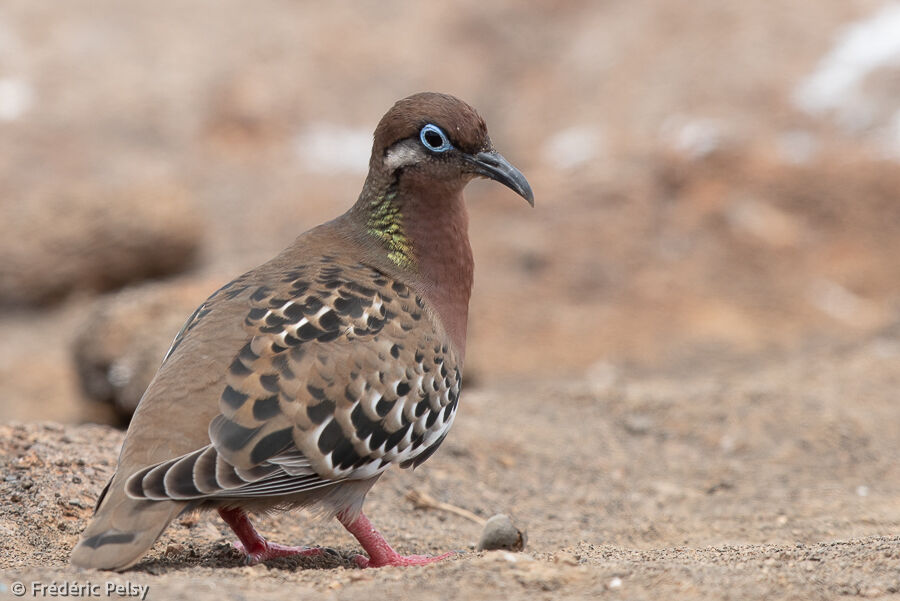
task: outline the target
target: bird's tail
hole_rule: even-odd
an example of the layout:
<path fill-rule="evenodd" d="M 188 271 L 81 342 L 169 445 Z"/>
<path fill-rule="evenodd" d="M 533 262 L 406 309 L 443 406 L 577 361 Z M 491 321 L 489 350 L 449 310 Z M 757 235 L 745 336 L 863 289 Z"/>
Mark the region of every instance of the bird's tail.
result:
<path fill-rule="evenodd" d="M 137 500 L 126 496 L 123 482 L 117 482 L 118 478 L 114 478 L 98 505 L 97 510 L 72 552 L 70 562 L 77 567 L 101 569 L 123 570 L 136 563 L 153 544 L 165 528 L 186 506 L 186 502 Z"/>

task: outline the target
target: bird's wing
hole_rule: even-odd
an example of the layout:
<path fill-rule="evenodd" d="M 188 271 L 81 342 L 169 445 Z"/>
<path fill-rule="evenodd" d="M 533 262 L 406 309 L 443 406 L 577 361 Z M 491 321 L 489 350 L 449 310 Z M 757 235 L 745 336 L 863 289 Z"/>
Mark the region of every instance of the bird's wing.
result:
<path fill-rule="evenodd" d="M 128 480 L 127 491 L 132 498 L 185 499 L 282 495 L 309 490 L 346 479 L 365 479 L 375 476 L 395 462 L 404 467 L 419 465 L 437 448 L 453 422 L 460 386 L 460 371 L 455 353 L 424 303 L 409 287 L 362 263 L 342 264 L 327 256 L 320 265 L 287 273 L 277 287 L 257 286 L 250 295 L 250 307 L 243 319 L 249 338 L 229 364 L 219 403 L 220 412 L 209 425 L 210 446 L 138 471 Z"/>

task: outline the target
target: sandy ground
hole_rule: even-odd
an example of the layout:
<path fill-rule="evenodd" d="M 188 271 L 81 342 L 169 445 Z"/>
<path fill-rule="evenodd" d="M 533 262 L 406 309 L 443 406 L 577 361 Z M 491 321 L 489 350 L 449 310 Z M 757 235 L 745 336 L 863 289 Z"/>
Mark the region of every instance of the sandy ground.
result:
<path fill-rule="evenodd" d="M 89 515 L 94 498 L 110 474 L 121 433 L 105 426 L 11 425 L 1 429 L 5 503 L 0 514 L 2 582 L 117 582 L 149 585 L 151 599 L 341 598 L 498 599 L 522 598 L 821 599 L 849 595 L 900 599 L 900 448 L 896 428 L 900 413 L 895 394 L 900 377 L 900 339 L 896 329 L 855 345 L 807 349 L 753 365 L 715 364 L 686 375 L 648 375 L 599 364 L 587 380 L 507 385 L 470 390 L 454 432 L 436 457 L 413 473 L 390 471 L 369 496 L 368 513 L 402 552 L 460 551 L 456 558 L 425 568 L 357 570 L 346 560 L 280 560 L 245 568 L 229 545 L 227 527 L 213 515 L 189 516 L 173 524 L 136 569 L 120 575 L 67 568 L 67 554 Z M 412 489 L 484 517 L 505 512 L 527 531 L 528 543 L 523 553 L 473 551 L 481 530 L 479 523 L 439 509 L 417 509 L 407 497 Z M 329 546 L 348 556 L 359 549 L 336 523 L 317 523 L 298 513 L 259 518 L 259 528 L 276 541 Z"/>
<path fill-rule="evenodd" d="M 118 212 L 162 186 L 181 190 L 198 216 L 199 254 L 189 270 L 162 283 L 179 287 L 172 300 L 198 303 L 217 286 L 275 254 L 301 232 L 341 212 L 355 199 L 363 180 L 370 133 L 381 114 L 399 97 L 428 88 L 458 94 L 483 112 L 497 147 L 529 176 L 538 200 L 534 211 L 501 187 L 475 182 L 468 191 L 476 271 L 461 414 L 441 451 L 414 473 L 390 471 L 369 495 L 368 513 L 394 544 L 405 553 L 461 552 L 454 559 L 420 569 L 357 570 L 345 559 L 241 565 L 224 524 L 214 516 L 191 516 L 174 523 L 137 568 L 121 575 L 70 570 L 66 559 L 115 463 L 122 433 L 110 427 L 112 409 L 85 397 L 77 382 L 72 345 L 103 294 L 77 287 L 53 305 L 0 306 L 0 599 L 13 598 L 13 582 L 40 583 L 149 584 L 149 599 L 690 599 L 830 599 L 847 596 L 900 599 L 900 282 L 900 186 L 897 61 L 850 53 L 854 39 L 891 49 L 894 30 L 875 27 L 882 0 L 804 0 L 778 6 L 729 0 L 606 2 L 577 1 L 423 3 L 408 0 L 341 3 L 220 1 L 204 3 L 74 0 L 63 3 L 0 1 L 0 224 L 22 203 L 43 203 L 29 232 L 56 231 L 80 195 L 120 190 Z M 529 533 L 524 553 L 476 552 L 481 523 L 409 501 L 414 490 L 484 518 L 505 512 Z M 259 517 L 259 529 L 281 543 L 328 545 L 347 557 L 359 548 L 336 523 L 316 523 L 299 514 Z M 819 97 L 820 109 L 797 99 L 829 67 L 846 86 Z M 0 237 L 0 252 L 25 248 L 14 232 Z"/>

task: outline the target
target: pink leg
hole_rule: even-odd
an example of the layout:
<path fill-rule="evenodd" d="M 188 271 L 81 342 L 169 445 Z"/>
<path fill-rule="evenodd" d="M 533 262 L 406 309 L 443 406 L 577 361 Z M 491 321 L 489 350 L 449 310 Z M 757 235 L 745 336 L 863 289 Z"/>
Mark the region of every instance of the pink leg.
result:
<path fill-rule="evenodd" d="M 346 519 L 343 514 L 338 514 L 338 519 L 341 523 L 359 542 L 370 557 L 356 556 L 355 561 L 361 568 L 391 566 L 410 566 L 430 564 L 444 559 L 454 554 L 450 552 L 434 557 L 421 555 L 403 556 L 397 553 L 374 527 L 364 514 L 360 513 L 358 517 L 351 522 Z"/>
<path fill-rule="evenodd" d="M 236 508 L 220 508 L 218 511 L 223 520 L 228 524 L 238 537 L 240 542 L 234 543 L 234 547 L 245 554 L 247 563 L 251 565 L 274 558 L 298 555 L 303 556 L 311 556 L 320 555 L 325 551 L 321 548 L 297 547 L 281 545 L 269 542 L 256 531 L 243 510 Z"/>

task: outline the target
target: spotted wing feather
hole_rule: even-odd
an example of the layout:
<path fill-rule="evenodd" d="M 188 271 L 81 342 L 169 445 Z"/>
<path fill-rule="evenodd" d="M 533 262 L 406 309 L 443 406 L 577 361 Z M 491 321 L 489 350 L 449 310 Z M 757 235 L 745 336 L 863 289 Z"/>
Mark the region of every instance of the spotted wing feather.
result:
<path fill-rule="evenodd" d="M 406 467 L 418 465 L 434 452 L 451 426 L 458 402 L 460 375 L 457 358 L 441 328 L 410 288 L 363 264 L 342 264 L 326 256 L 320 265 L 286 274 L 279 287 L 258 287 L 249 295 L 251 305 L 244 322 L 249 338 L 230 363 L 220 401 L 220 413 L 209 426 L 211 446 L 135 474 L 129 481 L 129 495 L 139 498 L 194 498 L 285 495 L 305 491 L 346 479 L 366 479 L 379 474 L 394 462 Z"/>

